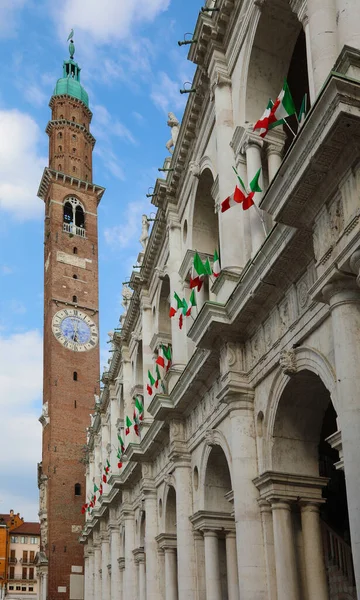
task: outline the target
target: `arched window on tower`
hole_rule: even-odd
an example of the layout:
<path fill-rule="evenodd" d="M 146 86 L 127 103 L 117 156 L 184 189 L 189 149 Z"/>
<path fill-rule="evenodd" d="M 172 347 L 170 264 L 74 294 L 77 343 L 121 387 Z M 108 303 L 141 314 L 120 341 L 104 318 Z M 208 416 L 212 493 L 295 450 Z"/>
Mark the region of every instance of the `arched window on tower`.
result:
<path fill-rule="evenodd" d="M 57 137 L 58 139 L 62 139 L 63 135 L 62 132 L 59 132 L 57 135 Z"/>
<path fill-rule="evenodd" d="M 62 152 L 62 147 L 60 144 L 58 147 L 58 152 Z"/>
<path fill-rule="evenodd" d="M 70 234 L 85 237 L 85 214 L 84 209 L 79 200 L 75 197 L 71 197 L 66 199 L 64 204 L 63 223 L 63 231 Z"/>

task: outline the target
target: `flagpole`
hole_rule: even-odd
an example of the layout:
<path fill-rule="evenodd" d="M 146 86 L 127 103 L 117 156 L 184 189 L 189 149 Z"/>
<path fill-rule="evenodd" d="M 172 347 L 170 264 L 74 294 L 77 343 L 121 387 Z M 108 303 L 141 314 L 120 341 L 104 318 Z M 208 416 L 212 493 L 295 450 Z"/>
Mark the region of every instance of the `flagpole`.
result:
<path fill-rule="evenodd" d="M 287 126 L 290 131 L 294 137 L 295 138 L 297 134 L 295 134 L 295 133 L 287 121 L 286 118 L 283 118 L 284 122 Z"/>
<path fill-rule="evenodd" d="M 263 226 L 264 231 L 265 235 L 266 238 L 267 236 L 267 232 L 264 219 L 262 215 L 261 211 L 254 201 L 254 205 L 258 216 Z"/>

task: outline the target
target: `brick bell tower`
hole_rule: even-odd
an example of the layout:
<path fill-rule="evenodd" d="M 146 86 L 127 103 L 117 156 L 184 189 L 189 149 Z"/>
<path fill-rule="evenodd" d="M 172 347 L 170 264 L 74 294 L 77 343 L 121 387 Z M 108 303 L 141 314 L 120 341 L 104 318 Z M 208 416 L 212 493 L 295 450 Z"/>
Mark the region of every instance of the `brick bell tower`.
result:
<path fill-rule="evenodd" d="M 98 295 L 98 253 L 97 208 L 105 189 L 92 182 L 92 152 L 96 142 L 89 129 L 92 116 L 88 102 L 88 95 L 80 83 L 80 68 L 74 60 L 75 47 L 72 38 L 69 46 L 70 58 L 63 63 L 63 74 L 57 83 L 49 105 L 52 112 L 46 131 L 49 137 L 49 167 L 45 168 L 37 195 L 45 202 L 44 275 L 44 356 L 43 409 L 40 421 L 43 427 L 42 458 L 38 471 L 40 498 L 41 550 L 37 559 L 41 600 L 78 600 L 83 598 L 84 578 L 83 548 L 78 539 L 84 523 L 81 508 L 85 501 L 85 481 L 84 448 L 86 441 L 86 429 L 90 424 L 89 414 L 94 406 L 94 394 L 99 394 Z"/>

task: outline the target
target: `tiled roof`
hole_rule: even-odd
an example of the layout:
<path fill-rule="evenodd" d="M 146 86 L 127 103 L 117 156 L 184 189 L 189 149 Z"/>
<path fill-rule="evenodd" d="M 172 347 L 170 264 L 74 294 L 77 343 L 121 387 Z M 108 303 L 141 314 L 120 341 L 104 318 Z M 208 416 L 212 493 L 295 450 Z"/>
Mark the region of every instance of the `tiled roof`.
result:
<path fill-rule="evenodd" d="M 40 524 L 37 522 L 26 522 L 19 526 L 20 527 L 14 528 L 11 532 L 11 534 L 14 535 L 19 534 L 36 535 L 40 536 Z"/>

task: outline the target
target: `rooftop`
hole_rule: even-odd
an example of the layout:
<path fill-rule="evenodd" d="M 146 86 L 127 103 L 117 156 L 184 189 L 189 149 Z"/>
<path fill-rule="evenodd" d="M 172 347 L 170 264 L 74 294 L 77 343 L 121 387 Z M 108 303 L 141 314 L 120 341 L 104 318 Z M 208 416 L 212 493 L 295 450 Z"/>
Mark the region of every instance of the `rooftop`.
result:
<path fill-rule="evenodd" d="M 36 522 L 26 522 L 24 523 L 18 527 L 13 529 L 11 533 L 13 534 L 11 535 L 17 534 L 36 535 L 40 536 L 40 523 Z"/>

